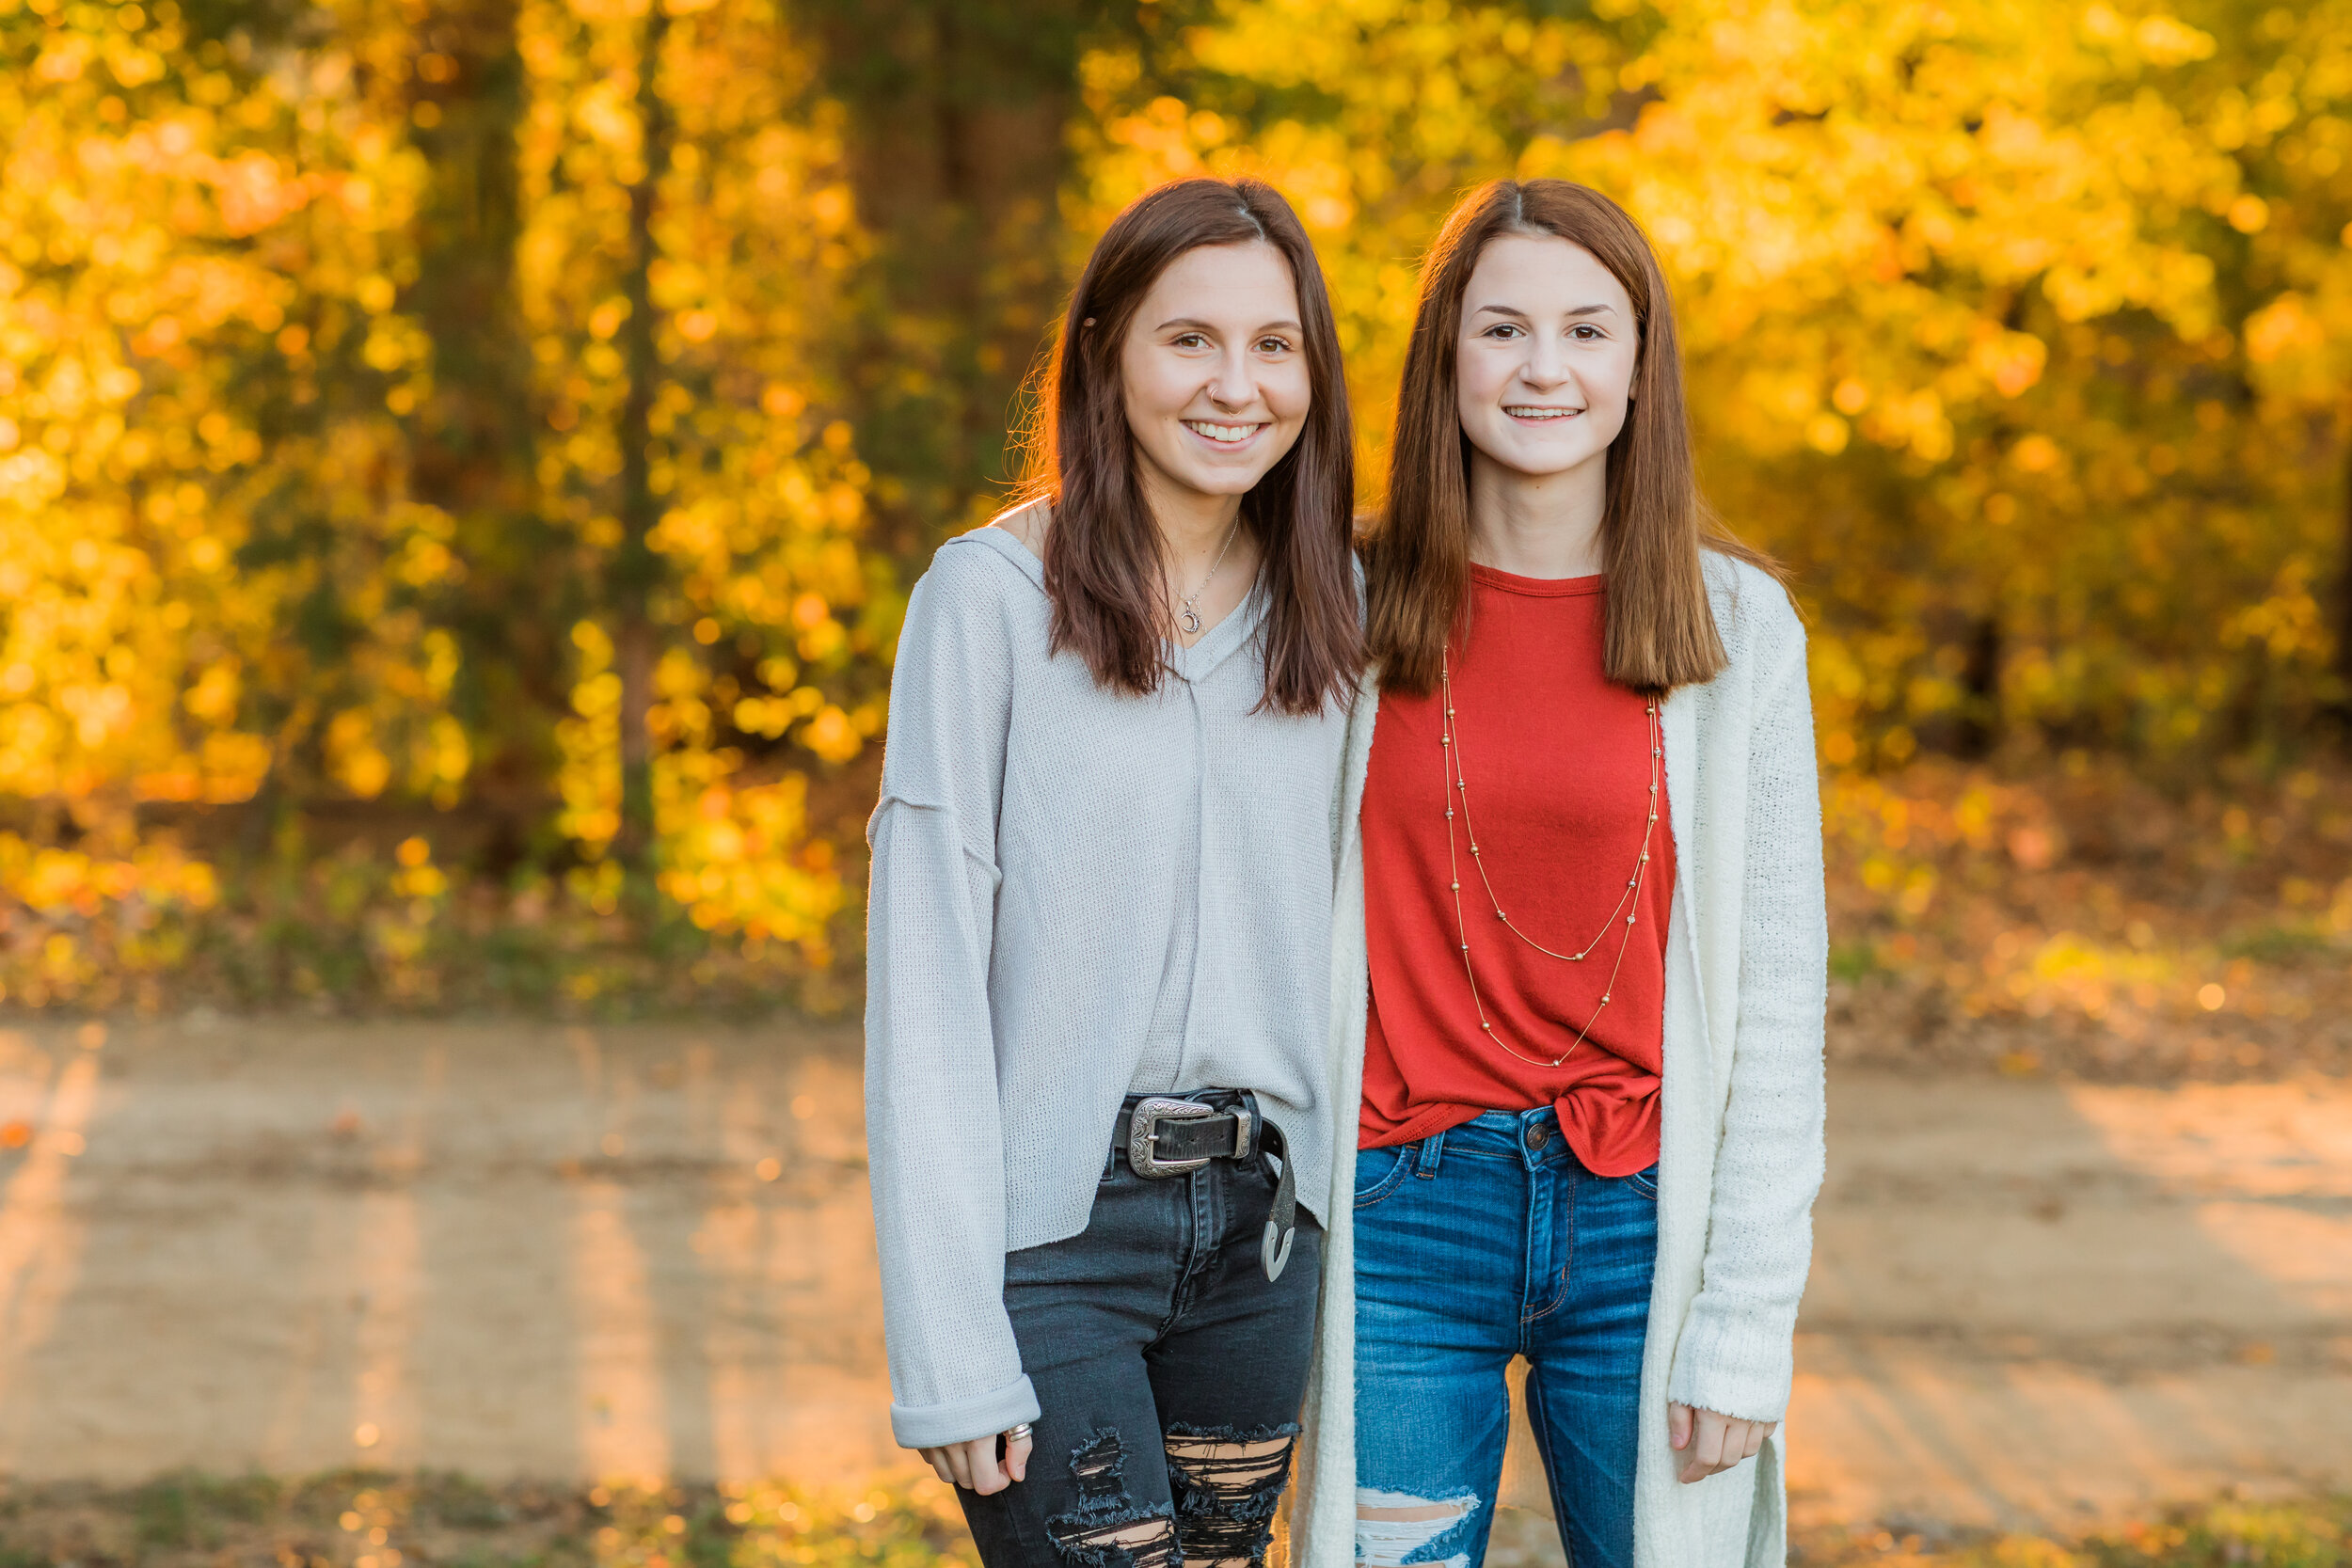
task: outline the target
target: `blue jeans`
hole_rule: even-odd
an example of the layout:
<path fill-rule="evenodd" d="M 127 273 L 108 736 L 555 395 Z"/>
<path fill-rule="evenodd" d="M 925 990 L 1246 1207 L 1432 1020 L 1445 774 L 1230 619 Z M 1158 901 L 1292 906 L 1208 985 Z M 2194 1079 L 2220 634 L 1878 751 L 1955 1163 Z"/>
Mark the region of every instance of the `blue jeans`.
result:
<path fill-rule="evenodd" d="M 1528 1358 L 1527 1399 L 1567 1559 L 1574 1568 L 1631 1568 L 1641 1370 L 1656 1245 L 1656 1168 L 1617 1180 L 1591 1174 L 1566 1147 L 1552 1109 L 1490 1113 L 1422 1141 L 1358 1155 L 1355 1213 L 1357 1432 L 1359 1505 L 1359 1560 L 1367 1565 L 1431 1562 L 1463 1568 L 1484 1561 L 1510 1424 L 1506 1370 L 1515 1355 Z"/>

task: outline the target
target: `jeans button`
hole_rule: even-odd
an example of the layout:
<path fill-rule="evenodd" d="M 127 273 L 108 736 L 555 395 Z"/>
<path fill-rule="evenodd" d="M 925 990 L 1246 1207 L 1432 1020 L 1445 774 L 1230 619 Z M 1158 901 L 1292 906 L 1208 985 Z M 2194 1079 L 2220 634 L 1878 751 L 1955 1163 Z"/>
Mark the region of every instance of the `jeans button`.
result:
<path fill-rule="evenodd" d="M 1532 1149 L 1541 1149 L 1549 1140 L 1549 1133 L 1541 1124 L 1529 1127 L 1525 1136 L 1526 1145 Z"/>

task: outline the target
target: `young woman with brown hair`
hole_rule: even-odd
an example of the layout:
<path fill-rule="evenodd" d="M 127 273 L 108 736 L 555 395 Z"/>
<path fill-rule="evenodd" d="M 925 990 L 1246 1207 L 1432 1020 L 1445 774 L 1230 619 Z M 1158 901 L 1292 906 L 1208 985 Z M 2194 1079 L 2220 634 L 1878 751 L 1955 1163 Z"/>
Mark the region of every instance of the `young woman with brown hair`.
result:
<path fill-rule="evenodd" d="M 1355 1317 L 1327 1323 L 1314 1466 L 1355 1476 L 1354 1513 L 1327 1487 L 1305 1520 L 1307 1564 L 1476 1563 L 1484 1557 L 1510 1426 L 1509 1365 L 1527 1359 L 1526 1404 L 1568 1559 L 1581 1568 L 1725 1568 L 1783 1560 L 1776 1427 L 1788 1397 L 1794 1317 L 1810 1254 L 1810 1206 L 1820 1178 L 1826 942 L 1818 799 L 1803 631 L 1787 594 L 1759 558 L 1708 530 L 1694 483 L 1673 319 L 1664 282 L 1639 228 L 1604 196 L 1560 181 L 1500 182 L 1457 205 L 1428 259 L 1400 400 L 1389 499 L 1367 542 L 1368 643 L 1378 689 L 1357 704 L 1350 767 L 1363 768 L 1359 836 L 1344 847 L 1343 899 L 1360 856 L 1361 904 L 1343 904 L 1335 1029 L 1362 1046 L 1358 1148 L 1327 1243 L 1335 1276 L 1353 1267 Z"/>
<path fill-rule="evenodd" d="M 941 547 L 912 596 L 897 656 L 881 800 L 871 823 L 866 1085 L 869 1148 L 897 1435 L 954 1483 L 986 1563 L 1248 1564 L 1261 1561 L 1287 1472 L 1311 1349 L 1338 1103 L 1328 1080 L 1329 993 L 1296 977 L 1328 971 L 1344 714 L 1362 663 L 1351 542 L 1352 439 L 1332 313 L 1315 258 L 1292 210 L 1262 182 L 1200 179 L 1149 192 L 1110 225 L 1077 285 L 1044 381 L 1026 503 Z"/>

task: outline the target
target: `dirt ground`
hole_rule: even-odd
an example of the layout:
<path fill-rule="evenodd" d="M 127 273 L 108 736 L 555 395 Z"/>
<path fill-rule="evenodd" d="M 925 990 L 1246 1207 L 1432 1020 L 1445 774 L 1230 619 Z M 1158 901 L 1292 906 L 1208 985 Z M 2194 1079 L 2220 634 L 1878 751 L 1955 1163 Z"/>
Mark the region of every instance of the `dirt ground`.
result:
<path fill-rule="evenodd" d="M 853 1029 L 250 1022 L 199 1016 L 172 1022 L 0 1028 L 0 1471 L 27 1480 L 133 1481 L 178 1467 L 298 1475 L 354 1464 L 512 1478 L 785 1477 L 845 1483 L 909 1468 L 889 1440 Z M 2253 1495 L 2352 1487 L 2352 1083 L 2332 1079 L 2162 1088 L 1850 1070 L 1833 1078 L 1831 1156 L 1789 1426 L 1792 1503 L 1800 1523 L 2074 1530 L 2233 1487 Z"/>

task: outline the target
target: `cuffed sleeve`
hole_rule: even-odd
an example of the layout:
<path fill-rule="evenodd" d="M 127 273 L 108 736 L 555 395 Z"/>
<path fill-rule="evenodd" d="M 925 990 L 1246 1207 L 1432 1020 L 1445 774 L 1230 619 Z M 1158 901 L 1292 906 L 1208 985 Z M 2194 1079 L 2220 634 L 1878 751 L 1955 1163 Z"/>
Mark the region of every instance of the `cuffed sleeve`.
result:
<path fill-rule="evenodd" d="M 1012 682 L 995 563 L 983 553 L 948 547 L 914 590 L 898 653 L 881 801 L 868 827 L 872 868 L 868 910 L 866 1095 L 869 1164 L 882 1272 L 895 1434 L 907 1447 L 931 1447 L 985 1436 L 1039 1414 L 1002 1299 L 1007 1209 L 995 1044 L 988 989 L 997 879 L 994 836 Z"/>
<path fill-rule="evenodd" d="M 1739 1008 L 1700 1290 L 1689 1309 L 1676 1351 L 1668 1399 L 1743 1419 L 1783 1419 L 1793 1381 L 1793 1328 L 1811 1258 L 1811 1209 L 1822 1179 L 1827 935 L 1818 777 L 1802 630 L 1788 615 L 1788 650 L 1758 690 L 1750 738 L 1740 932 Z"/>
<path fill-rule="evenodd" d="M 1000 1433 L 1020 1423 L 1037 1420 L 1041 1410 L 1029 1379 L 1025 1374 L 1000 1387 L 944 1403 L 913 1408 L 894 1402 L 891 1412 L 893 1435 L 902 1447 L 913 1449 L 942 1447 Z"/>

